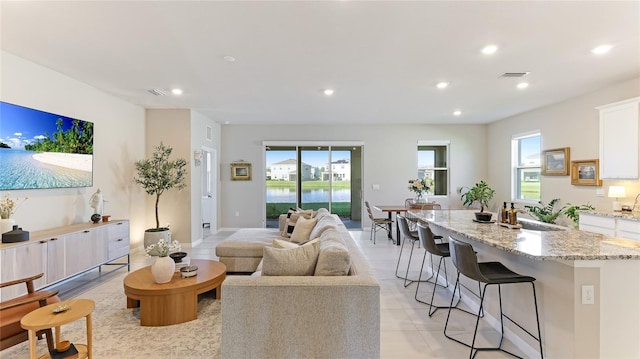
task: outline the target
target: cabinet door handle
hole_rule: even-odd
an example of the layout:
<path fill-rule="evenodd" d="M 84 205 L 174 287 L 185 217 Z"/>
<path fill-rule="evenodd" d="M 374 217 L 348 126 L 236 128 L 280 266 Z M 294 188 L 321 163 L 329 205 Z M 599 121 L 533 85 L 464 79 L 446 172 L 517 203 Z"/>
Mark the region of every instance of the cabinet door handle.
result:
<path fill-rule="evenodd" d="M 118 223 L 116 224 L 118 225 L 122 225 L 124 223 L 120 222 Z"/>
<path fill-rule="evenodd" d="M 46 240 L 42 240 L 38 242 L 42 244 L 47 243 L 47 241 Z"/>
<path fill-rule="evenodd" d="M 123 241 L 123 238 L 120 238 L 116 240 L 119 242 Z"/>
<path fill-rule="evenodd" d="M 54 241 L 58 240 L 58 238 L 52 238 L 49 240 Z"/>
<path fill-rule="evenodd" d="M 83 233 L 90 233 L 90 231 L 88 230 L 84 230 Z"/>

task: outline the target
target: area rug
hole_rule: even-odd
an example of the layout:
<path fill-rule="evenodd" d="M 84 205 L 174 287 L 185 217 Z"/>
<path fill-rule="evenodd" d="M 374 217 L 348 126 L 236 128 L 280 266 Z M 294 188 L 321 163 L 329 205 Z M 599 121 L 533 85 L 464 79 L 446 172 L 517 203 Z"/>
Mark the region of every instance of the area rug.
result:
<path fill-rule="evenodd" d="M 94 295 L 89 292 L 77 297 L 92 299 L 97 303 L 93 313 L 93 358 L 220 358 L 220 338 L 221 334 L 220 301 L 208 294 L 200 297 L 198 304 L 198 319 L 180 324 L 161 327 L 140 327 L 139 309 L 126 309 L 126 296 L 122 293 L 98 293 Z M 62 340 L 69 340 L 73 343 L 86 344 L 86 333 L 85 320 L 82 319 L 62 327 Z M 28 342 L 24 342 L 0 352 L 1 359 L 29 358 Z M 47 352 L 46 340 L 38 340 L 38 357 Z"/>

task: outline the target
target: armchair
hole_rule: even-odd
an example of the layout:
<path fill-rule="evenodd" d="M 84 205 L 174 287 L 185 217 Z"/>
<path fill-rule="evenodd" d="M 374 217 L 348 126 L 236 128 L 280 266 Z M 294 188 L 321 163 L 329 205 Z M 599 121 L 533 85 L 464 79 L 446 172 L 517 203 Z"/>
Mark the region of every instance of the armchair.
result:
<path fill-rule="evenodd" d="M 28 340 L 28 332 L 22 328 L 20 322 L 23 316 L 36 309 L 43 306 L 61 301 L 57 295 L 59 291 L 48 291 L 46 290 L 34 291 L 33 281 L 43 276 L 43 272 L 34 276 L 20 279 L 4 283 L 0 283 L 0 288 L 24 283 L 27 288 L 27 294 L 2 302 L 0 302 L 0 350 L 3 350 L 27 340 Z M 54 350 L 53 338 L 51 328 L 37 332 L 38 337 L 42 339 L 42 334 L 46 334 L 47 343 L 49 350 Z"/>

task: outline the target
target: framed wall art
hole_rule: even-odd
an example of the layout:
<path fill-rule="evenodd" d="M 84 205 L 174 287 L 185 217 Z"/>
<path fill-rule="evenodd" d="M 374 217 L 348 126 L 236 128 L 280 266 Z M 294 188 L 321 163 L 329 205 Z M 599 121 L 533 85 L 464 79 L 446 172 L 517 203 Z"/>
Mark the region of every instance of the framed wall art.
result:
<path fill-rule="evenodd" d="M 564 148 L 561 148 L 543 151 L 542 162 L 542 175 L 557 175 L 561 176 L 565 175 L 569 175 L 570 171 L 569 164 L 570 154 L 570 150 L 569 146 Z"/>
<path fill-rule="evenodd" d="M 585 160 L 571 161 L 571 185 L 592 186 L 602 186 L 602 182 L 599 176 L 599 159 L 591 159 L 589 160 Z"/>
<path fill-rule="evenodd" d="M 236 162 L 231 164 L 231 180 L 251 180 L 251 163 L 245 162 Z"/>

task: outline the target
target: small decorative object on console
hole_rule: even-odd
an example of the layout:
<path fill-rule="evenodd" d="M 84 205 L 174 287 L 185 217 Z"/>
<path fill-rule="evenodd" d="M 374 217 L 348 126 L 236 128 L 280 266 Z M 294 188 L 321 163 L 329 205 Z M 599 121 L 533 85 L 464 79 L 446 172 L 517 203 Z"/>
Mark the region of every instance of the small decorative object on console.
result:
<path fill-rule="evenodd" d="M 68 305 L 58 305 L 53 308 L 52 311 L 54 314 L 58 314 L 66 311 L 70 309 L 70 306 Z"/>
<path fill-rule="evenodd" d="M 101 219 L 102 218 L 100 214 L 94 213 L 91 217 L 92 222 L 94 223 L 98 223 Z"/>
<path fill-rule="evenodd" d="M 2 243 L 13 243 L 17 242 L 28 241 L 29 239 L 29 233 L 28 231 L 24 231 L 16 225 L 13 225 L 13 230 L 11 231 L 6 232 L 2 234 Z"/>

